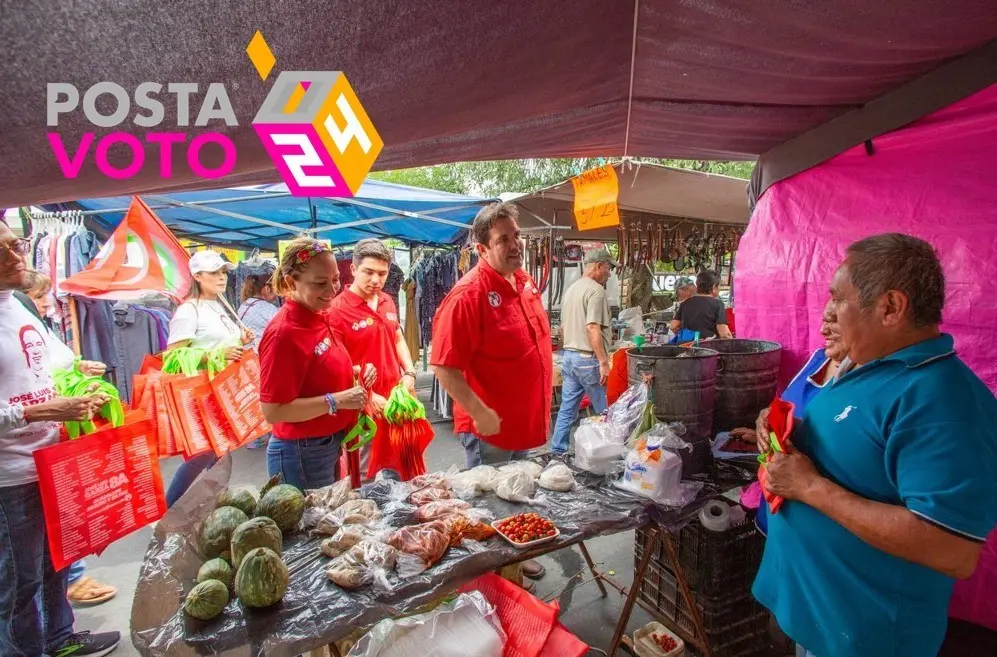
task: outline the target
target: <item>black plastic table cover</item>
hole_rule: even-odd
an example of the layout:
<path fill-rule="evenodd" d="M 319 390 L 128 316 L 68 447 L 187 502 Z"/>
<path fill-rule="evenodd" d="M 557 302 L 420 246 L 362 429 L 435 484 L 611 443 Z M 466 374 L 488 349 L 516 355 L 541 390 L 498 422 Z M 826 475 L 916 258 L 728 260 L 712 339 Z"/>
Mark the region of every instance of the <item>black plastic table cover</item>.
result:
<path fill-rule="evenodd" d="M 557 541 L 527 553 L 510 546 L 497 536 L 485 542 L 482 549 L 450 548 L 440 562 L 418 576 L 403 580 L 390 574 L 391 592 L 378 591 L 371 586 L 348 592 L 330 582 L 324 572 L 331 560 L 320 554 L 320 538 L 309 538 L 305 532 L 285 537 L 284 558 L 290 573 L 290 584 L 282 601 L 265 610 L 246 609 L 234 598 L 219 617 L 205 623 L 184 616 L 182 600 L 194 582 L 202 560 L 196 549 L 197 530 L 215 505 L 216 496 L 228 485 L 232 462 L 228 456 L 206 473 L 157 525 L 146 554 L 134 598 L 131 627 L 133 643 L 142 655 L 180 657 L 215 655 L 227 657 L 292 657 L 344 638 L 383 619 L 409 613 L 485 573 L 523 559 L 526 554 L 546 553 L 600 535 L 618 533 L 647 524 L 653 518 L 659 527 L 677 531 L 718 490 L 709 484 L 695 501 L 683 509 L 662 509 L 606 484 L 602 478 L 579 477 L 580 485 L 567 494 L 538 489 L 535 505 L 508 503 L 491 494 L 474 499 L 474 505 L 490 510 L 497 519 L 530 510 L 551 518 L 562 532 Z M 380 502 L 387 491 L 387 481 L 366 485 L 364 495 Z M 404 511 L 386 515 L 393 527 L 415 523 Z"/>

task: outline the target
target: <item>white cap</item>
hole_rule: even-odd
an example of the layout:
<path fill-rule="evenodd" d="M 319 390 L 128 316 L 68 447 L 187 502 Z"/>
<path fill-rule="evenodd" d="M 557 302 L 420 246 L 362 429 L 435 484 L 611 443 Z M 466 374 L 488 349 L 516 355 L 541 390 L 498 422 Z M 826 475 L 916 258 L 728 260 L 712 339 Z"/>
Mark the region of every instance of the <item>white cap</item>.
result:
<path fill-rule="evenodd" d="M 234 270 L 237 267 L 233 264 L 224 260 L 220 254 L 211 250 L 199 251 L 192 255 L 189 261 L 189 270 L 192 275 L 204 272 L 210 273 L 218 271 L 224 268 L 228 271 Z"/>

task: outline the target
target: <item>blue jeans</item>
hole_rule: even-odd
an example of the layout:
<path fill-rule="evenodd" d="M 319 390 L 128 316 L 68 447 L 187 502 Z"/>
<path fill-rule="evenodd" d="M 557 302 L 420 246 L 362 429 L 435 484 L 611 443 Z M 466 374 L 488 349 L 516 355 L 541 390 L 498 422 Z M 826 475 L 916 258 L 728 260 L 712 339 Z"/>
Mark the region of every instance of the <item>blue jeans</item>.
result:
<path fill-rule="evenodd" d="M 598 360 L 593 356 L 585 355 L 575 351 L 565 351 L 561 363 L 563 383 L 561 404 L 558 413 L 552 439 L 551 451 L 560 454 L 567 452 L 570 446 L 570 432 L 577 418 L 580 403 L 584 394 L 588 394 L 595 412 L 600 414 L 607 409 L 606 388 L 600 384 L 600 376 Z"/>
<path fill-rule="evenodd" d="M 180 499 L 193 483 L 200 473 L 214 465 L 218 459 L 213 451 L 208 451 L 183 462 L 175 473 L 166 494 L 167 507 L 171 507 Z"/>
<path fill-rule="evenodd" d="M 82 559 L 70 565 L 68 572 L 68 584 L 72 584 L 82 578 L 85 573 L 86 567 L 86 562 Z"/>
<path fill-rule="evenodd" d="M 303 490 L 320 488 L 337 482 L 341 442 L 347 433 L 343 431 L 331 436 L 285 440 L 272 436 L 267 447 L 267 461 L 268 473 L 271 478 L 278 473 L 282 473 L 284 482 Z"/>
<path fill-rule="evenodd" d="M 525 460 L 528 455 L 528 450 L 513 451 L 501 449 L 490 444 L 471 433 L 459 433 L 458 438 L 465 449 L 467 469 L 483 465 L 501 465 L 512 461 Z"/>
<path fill-rule="evenodd" d="M 66 596 L 68 569 L 56 572 L 51 561 L 38 483 L 30 483 L 16 486 L 0 487 L 0 598 L 0 655 L 7 657 L 37 657 L 44 652 L 53 652 L 70 637 L 73 631 L 74 615 Z"/>

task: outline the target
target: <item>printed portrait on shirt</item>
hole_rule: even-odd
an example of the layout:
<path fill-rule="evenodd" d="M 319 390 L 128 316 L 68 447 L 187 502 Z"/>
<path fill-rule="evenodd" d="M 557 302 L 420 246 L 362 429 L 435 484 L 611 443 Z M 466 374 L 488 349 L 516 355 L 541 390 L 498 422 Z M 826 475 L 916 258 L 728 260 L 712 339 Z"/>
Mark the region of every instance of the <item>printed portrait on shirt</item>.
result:
<path fill-rule="evenodd" d="M 19 334 L 21 347 L 28 367 L 37 379 L 46 376 L 47 364 L 47 349 L 45 340 L 40 331 L 35 327 L 31 325 L 26 325 L 20 329 Z"/>

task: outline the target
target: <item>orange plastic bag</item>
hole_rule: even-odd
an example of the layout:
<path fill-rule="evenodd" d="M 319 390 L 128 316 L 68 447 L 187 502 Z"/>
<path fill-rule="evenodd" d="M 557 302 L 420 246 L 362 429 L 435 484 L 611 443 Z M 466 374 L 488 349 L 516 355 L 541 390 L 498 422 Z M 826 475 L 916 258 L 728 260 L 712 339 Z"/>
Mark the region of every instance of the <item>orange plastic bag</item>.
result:
<path fill-rule="evenodd" d="M 89 554 L 100 554 L 109 544 L 161 518 L 167 509 L 157 455 L 157 444 L 153 424 L 142 412 L 126 415 L 126 424 L 118 428 L 109 427 L 83 437 L 38 450 L 33 454 L 37 470 L 49 545 L 54 567 L 58 571 Z"/>
<path fill-rule="evenodd" d="M 196 398 L 198 407 L 205 430 L 216 456 L 221 457 L 226 453 L 240 447 L 243 443 L 239 442 L 213 391 L 209 382 L 205 382 L 196 388 Z"/>
<path fill-rule="evenodd" d="M 199 409 L 197 396 L 202 385 L 207 385 L 208 377 L 207 372 L 201 372 L 197 375 L 189 377 L 181 375 L 164 375 L 164 392 L 170 417 L 170 423 L 178 438 L 178 442 L 186 459 L 214 450 Z"/>
<path fill-rule="evenodd" d="M 260 376 L 260 367 L 258 358 L 254 352 L 248 352 L 241 360 L 232 363 L 210 381 L 210 387 L 232 432 L 232 440 L 240 446 L 270 430 L 262 411 L 259 388 Z"/>

